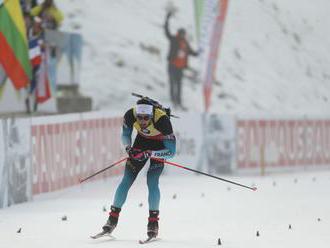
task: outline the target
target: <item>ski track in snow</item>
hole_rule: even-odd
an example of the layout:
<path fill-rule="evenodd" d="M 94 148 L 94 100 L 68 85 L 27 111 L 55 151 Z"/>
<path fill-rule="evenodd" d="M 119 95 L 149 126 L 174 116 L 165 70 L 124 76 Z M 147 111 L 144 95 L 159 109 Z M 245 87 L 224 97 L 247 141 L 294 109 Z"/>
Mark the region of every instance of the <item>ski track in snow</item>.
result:
<path fill-rule="evenodd" d="M 268 175 L 264 177 L 254 176 L 224 177 L 248 185 L 256 185 L 259 189 L 255 192 L 202 176 L 183 174 L 176 176 L 163 175 L 161 179 L 161 187 L 160 228 L 159 241 L 144 245 L 152 247 L 191 248 L 217 247 L 219 237 L 223 247 L 234 248 L 279 248 L 307 247 L 328 248 L 330 243 L 330 171 L 310 172 Z M 147 202 L 147 191 L 145 174 L 141 173 L 131 189 L 126 203 L 123 208 L 117 228 L 114 232 L 115 240 L 107 238 L 92 240 L 89 236 L 98 233 L 106 220 L 108 213 L 103 211 L 104 205 L 108 210 L 121 177 L 87 183 L 60 191 L 39 195 L 31 202 L 19 204 L 0 210 L 0 248 L 19 248 L 56 247 L 67 248 L 135 247 L 139 246 L 138 240 L 146 238 L 146 228 L 148 211 Z M 67 221 L 62 221 L 63 216 L 67 217 Z M 257 230 L 261 236 L 256 236 Z M 20 227 L 22 232 L 17 233 Z"/>

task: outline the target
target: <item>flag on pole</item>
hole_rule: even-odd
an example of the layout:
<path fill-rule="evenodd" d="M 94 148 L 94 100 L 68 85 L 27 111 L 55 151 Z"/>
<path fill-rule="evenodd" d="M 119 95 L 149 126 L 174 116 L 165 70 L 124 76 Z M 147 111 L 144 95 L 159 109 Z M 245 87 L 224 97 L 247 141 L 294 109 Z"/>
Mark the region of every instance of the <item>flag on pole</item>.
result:
<path fill-rule="evenodd" d="M 37 76 L 38 74 L 36 89 L 36 98 L 38 103 L 43 103 L 49 99 L 51 98 L 51 91 L 49 77 L 48 73 L 47 58 L 48 55 L 46 51 L 42 54 L 42 55 L 40 67 Z"/>
<path fill-rule="evenodd" d="M 33 67 L 37 66 L 41 64 L 41 48 L 39 42 L 40 42 L 40 38 L 36 37 L 38 38 L 34 38 L 29 41 L 29 55 L 30 61 Z"/>
<path fill-rule="evenodd" d="M 195 12 L 196 30 L 196 34 L 198 39 L 199 47 L 203 52 L 200 57 L 201 57 L 201 74 L 203 82 L 203 91 L 204 95 L 205 111 L 207 112 L 210 106 L 211 100 L 211 95 L 212 85 L 215 79 L 215 75 L 218 56 L 220 43 L 223 31 L 224 24 L 229 0 L 195 0 Z"/>
<path fill-rule="evenodd" d="M 19 0 L 5 0 L 7 1 L 0 0 L 0 62 L 5 72 L 10 79 L 14 85 L 15 89 L 20 89 L 26 87 L 29 83 L 31 76 L 31 65 L 29 59 L 28 50 L 28 46 L 26 34 L 26 30 L 20 5 Z"/>

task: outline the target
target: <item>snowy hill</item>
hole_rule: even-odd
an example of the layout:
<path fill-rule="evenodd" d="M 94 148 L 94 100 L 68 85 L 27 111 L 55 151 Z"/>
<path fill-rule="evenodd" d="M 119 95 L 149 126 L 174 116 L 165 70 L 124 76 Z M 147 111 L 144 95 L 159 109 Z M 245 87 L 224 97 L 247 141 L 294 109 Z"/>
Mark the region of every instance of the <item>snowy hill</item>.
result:
<path fill-rule="evenodd" d="M 211 111 L 221 113 L 256 114 L 275 113 L 273 114 L 329 115 L 330 87 L 330 34 L 328 30 L 330 2 L 326 0 L 276 0 L 231 0 L 229 6 L 217 70 L 217 82 L 214 84 Z M 81 0 L 57 0 L 56 2 L 66 15 L 62 30 L 78 32 L 84 36 L 84 47 L 81 80 L 81 89 L 84 94 L 94 97 L 94 109 L 122 110 L 130 105 L 135 99 L 129 95 L 133 91 L 148 95 L 169 104 L 169 99 L 166 66 L 166 59 L 168 44 L 163 31 L 163 24 L 168 0 L 149 1 L 145 0 L 125 0 L 119 1 L 97 0 L 93 1 Z M 172 1 L 179 10 L 170 23 L 172 33 L 181 26 L 187 29 L 193 47 L 197 49 L 194 27 L 194 16 L 193 1 L 189 0 Z M 184 104 L 192 111 L 203 111 L 201 83 L 185 77 L 184 81 L 183 96 Z M 198 59 L 192 58 L 189 62 L 194 69 L 198 69 Z M 193 74 L 187 70 L 188 76 Z"/>

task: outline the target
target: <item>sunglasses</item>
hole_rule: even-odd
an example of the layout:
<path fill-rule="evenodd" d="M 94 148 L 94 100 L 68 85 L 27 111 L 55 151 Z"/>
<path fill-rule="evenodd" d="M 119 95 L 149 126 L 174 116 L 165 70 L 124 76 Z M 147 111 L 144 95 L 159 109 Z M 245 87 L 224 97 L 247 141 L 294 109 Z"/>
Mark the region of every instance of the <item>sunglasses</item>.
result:
<path fill-rule="evenodd" d="M 149 115 L 137 115 L 137 119 L 140 120 L 142 120 L 147 121 L 151 119 L 151 116 Z"/>

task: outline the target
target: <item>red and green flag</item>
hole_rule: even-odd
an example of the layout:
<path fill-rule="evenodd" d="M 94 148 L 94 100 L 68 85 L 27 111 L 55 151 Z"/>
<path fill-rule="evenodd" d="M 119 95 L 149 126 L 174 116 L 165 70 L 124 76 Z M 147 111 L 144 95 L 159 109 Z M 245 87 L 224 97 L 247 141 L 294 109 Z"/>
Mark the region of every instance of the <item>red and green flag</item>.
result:
<path fill-rule="evenodd" d="M 28 44 L 26 34 L 26 30 L 21 8 L 19 0 L 0 0 L 0 62 L 5 72 L 9 78 L 13 82 L 15 89 L 20 89 L 25 87 L 29 84 L 31 76 L 31 65 L 29 60 L 28 51 Z"/>

